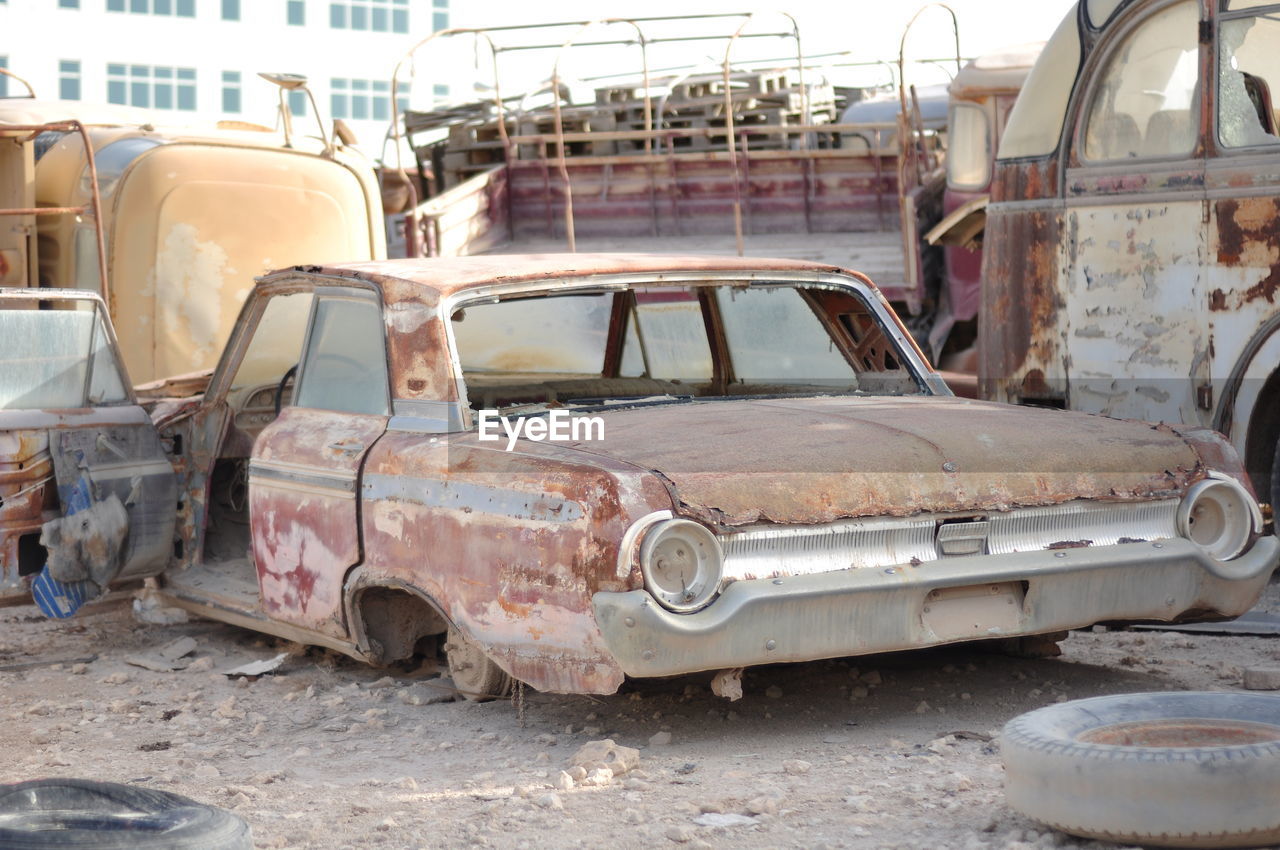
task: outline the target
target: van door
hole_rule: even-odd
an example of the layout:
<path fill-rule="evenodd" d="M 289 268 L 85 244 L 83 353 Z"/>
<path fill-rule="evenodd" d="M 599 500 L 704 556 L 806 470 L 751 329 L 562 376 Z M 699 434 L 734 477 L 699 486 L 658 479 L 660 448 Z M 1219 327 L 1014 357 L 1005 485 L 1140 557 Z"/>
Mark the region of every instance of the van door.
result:
<path fill-rule="evenodd" d="M 176 514 L 176 477 L 150 418 L 137 403 L 120 359 L 102 300 L 92 293 L 69 291 L 35 293 L 29 290 L 0 290 L 0 605 L 31 602 L 34 583 L 39 606 L 50 616 L 67 616 L 112 585 L 160 573 L 170 562 Z"/>
<path fill-rule="evenodd" d="M 1208 424 L 1209 415 L 1197 393 L 1207 379 L 1212 338 L 1206 315 L 1206 229 L 1203 216 L 1204 157 L 1200 118 L 1204 91 L 1200 73 L 1208 47 L 1200 44 L 1200 3 L 1182 0 L 1118 25 L 1081 96 L 1065 182 L 1064 286 L 1059 327 L 1071 409 L 1156 420 Z"/>
<path fill-rule="evenodd" d="M 1280 116 L 1277 112 L 1280 82 L 1280 3 L 1269 5 L 1231 0 L 1219 14 L 1215 62 L 1214 136 L 1206 174 L 1208 198 L 1211 258 L 1207 315 L 1214 332 L 1213 361 L 1217 415 L 1213 426 L 1226 433 L 1247 464 L 1258 493 L 1265 498 L 1277 439 L 1275 380 L 1280 359 Z"/>

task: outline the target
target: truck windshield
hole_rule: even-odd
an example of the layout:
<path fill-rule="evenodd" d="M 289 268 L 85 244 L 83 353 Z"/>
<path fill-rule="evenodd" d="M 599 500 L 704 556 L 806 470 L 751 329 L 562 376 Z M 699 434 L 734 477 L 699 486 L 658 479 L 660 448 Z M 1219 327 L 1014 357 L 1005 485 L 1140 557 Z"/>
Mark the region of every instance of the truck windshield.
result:
<path fill-rule="evenodd" d="M 95 303 L 86 301 L 59 303 L 56 309 L 36 309 L 31 301 L 24 302 L 0 300 L 0 409 L 72 409 L 126 402 L 128 398 L 114 351 Z"/>

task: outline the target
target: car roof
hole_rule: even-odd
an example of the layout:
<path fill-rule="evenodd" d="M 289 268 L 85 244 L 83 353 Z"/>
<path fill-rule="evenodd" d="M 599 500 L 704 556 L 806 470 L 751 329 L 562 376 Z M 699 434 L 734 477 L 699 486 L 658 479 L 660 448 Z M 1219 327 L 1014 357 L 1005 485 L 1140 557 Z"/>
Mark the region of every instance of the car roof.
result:
<path fill-rule="evenodd" d="M 445 258 L 420 258 L 299 266 L 274 272 L 260 279 L 265 284 L 302 273 L 310 275 L 351 278 L 382 286 L 393 281 L 408 283 L 427 296 L 445 297 L 469 290 L 542 281 L 561 281 L 568 287 L 583 278 L 608 275 L 644 275 L 648 276 L 717 273 L 746 275 L 759 272 L 820 273 L 851 275 L 869 283 L 864 276 L 832 265 L 793 259 L 694 255 L 565 253 L 561 254 L 502 254 Z M 659 277 L 652 284 L 662 284 Z"/>

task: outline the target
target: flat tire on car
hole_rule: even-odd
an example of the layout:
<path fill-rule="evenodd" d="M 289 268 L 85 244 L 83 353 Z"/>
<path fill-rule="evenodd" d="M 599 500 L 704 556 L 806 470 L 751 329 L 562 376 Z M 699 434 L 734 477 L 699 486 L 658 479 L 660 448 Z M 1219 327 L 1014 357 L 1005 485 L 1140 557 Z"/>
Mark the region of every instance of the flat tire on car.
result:
<path fill-rule="evenodd" d="M 446 654 L 451 677 L 462 695 L 470 700 L 480 702 L 509 696 L 513 683 L 511 676 L 489 658 L 482 648 L 459 630 L 451 627 L 447 633 Z"/>
<path fill-rule="evenodd" d="M 0 786 L 0 846 L 8 850 L 46 850 L 50 848 L 78 848 L 82 850 L 183 850 L 252 850 L 253 845 L 250 827 L 244 820 L 228 812 L 176 794 L 135 786 L 81 779 L 45 779 Z"/>
<path fill-rule="evenodd" d="M 1252 847 L 1280 842 L 1280 696 L 1242 693 L 1167 692 L 1105 696 L 1053 705 L 1014 718 L 1004 728 L 1001 741 L 1007 800 L 1012 808 L 1041 823 L 1076 836 L 1152 846 L 1211 848 Z"/>

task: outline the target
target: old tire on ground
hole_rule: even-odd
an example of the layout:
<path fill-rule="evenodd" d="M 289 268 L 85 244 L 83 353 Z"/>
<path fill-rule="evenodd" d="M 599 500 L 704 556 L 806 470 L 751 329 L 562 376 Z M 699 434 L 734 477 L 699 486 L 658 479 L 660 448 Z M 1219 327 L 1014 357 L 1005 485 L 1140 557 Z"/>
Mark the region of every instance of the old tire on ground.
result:
<path fill-rule="evenodd" d="M 447 635 L 446 652 L 450 674 L 456 686 L 465 697 L 473 701 L 485 701 L 509 696 L 512 686 L 512 678 L 486 655 L 483 649 L 458 630 L 451 627 Z"/>
<path fill-rule="evenodd" d="M 234 814 L 172 793 L 121 784 L 75 779 L 45 779 L 0 786 L 0 846 L 8 850 L 44 850 L 48 848 L 82 848 L 88 850 L 167 848 L 199 850 L 253 850 L 250 826 Z"/>
<path fill-rule="evenodd" d="M 1169 692 L 1105 696 L 1053 705 L 1014 718 L 1004 728 L 1001 747 L 1006 773 L 1006 796 L 1011 807 L 1037 821 L 1073 835 L 1148 846 L 1213 848 L 1254 847 L 1280 841 L 1280 700 L 1280 696 L 1239 693 Z"/>

